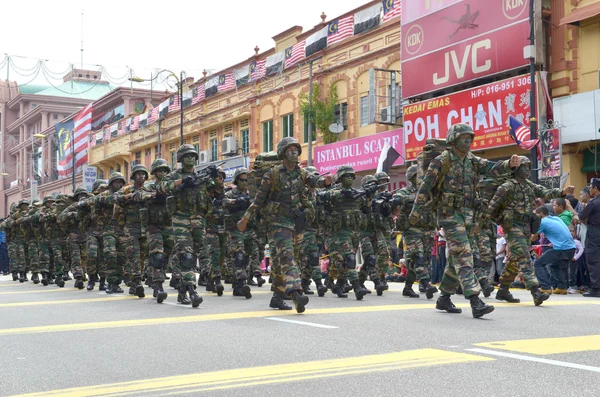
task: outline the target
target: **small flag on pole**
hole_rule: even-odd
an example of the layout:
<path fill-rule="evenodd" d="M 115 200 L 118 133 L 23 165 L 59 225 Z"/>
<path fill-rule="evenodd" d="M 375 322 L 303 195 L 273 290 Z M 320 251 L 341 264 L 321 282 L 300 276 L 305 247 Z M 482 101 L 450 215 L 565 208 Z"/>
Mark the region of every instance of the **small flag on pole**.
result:
<path fill-rule="evenodd" d="M 378 163 L 377 172 L 385 172 L 389 174 L 393 164 L 399 159 L 401 155 L 386 141 L 382 149 Z"/>
<path fill-rule="evenodd" d="M 517 119 L 511 115 L 509 118 L 510 129 L 509 134 L 510 136 L 520 148 L 526 150 L 530 150 L 539 143 L 539 139 L 531 139 L 531 133 L 530 128 L 526 126 L 521 122 Z"/>

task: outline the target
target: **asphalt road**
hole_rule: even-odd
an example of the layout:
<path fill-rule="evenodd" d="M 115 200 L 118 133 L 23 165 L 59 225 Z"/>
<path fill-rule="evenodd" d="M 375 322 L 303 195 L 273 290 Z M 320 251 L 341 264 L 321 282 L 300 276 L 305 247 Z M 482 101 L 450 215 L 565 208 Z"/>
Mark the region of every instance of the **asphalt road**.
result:
<path fill-rule="evenodd" d="M 144 299 L 123 295 L 116 296 L 73 289 L 71 281 L 63 290 L 53 286 L 14 283 L 6 276 L 0 276 L 0 396 L 24 395 L 51 396 L 202 396 L 338 396 L 424 396 L 441 395 L 531 396 L 600 395 L 600 300 L 579 295 L 553 296 L 540 307 L 535 307 L 528 292 L 518 289 L 513 293 L 522 300 L 522 304 L 506 304 L 487 298 L 497 309 L 482 319 L 473 319 L 467 301 L 460 295 L 453 300 L 464 311 L 460 315 L 435 311 L 435 300 L 405 298 L 400 295 L 402 284 L 393 284 L 383 297 L 369 295 L 362 301 L 336 298 L 330 292 L 324 298 L 312 297 L 305 313 L 301 315 L 269 309 L 269 286 L 253 287 L 254 297 L 249 300 L 232 296 L 229 285 L 223 297 L 202 293 L 204 301 L 198 309 L 176 304 L 176 292 L 170 288 L 166 304 L 159 305 L 152 298 L 148 288 Z"/>

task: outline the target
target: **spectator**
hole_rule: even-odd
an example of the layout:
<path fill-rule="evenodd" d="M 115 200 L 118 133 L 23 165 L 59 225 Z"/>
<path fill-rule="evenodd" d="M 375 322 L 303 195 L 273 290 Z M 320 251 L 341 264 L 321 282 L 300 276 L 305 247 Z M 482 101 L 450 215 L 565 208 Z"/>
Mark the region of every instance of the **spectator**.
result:
<path fill-rule="evenodd" d="M 432 263 L 431 280 L 431 284 L 439 284 L 442 279 L 446 265 L 446 240 L 444 234 L 443 228 L 441 228 L 436 232 L 437 240 L 437 256 L 436 261 Z"/>
<path fill-rule="evenodd" d="M 591 198 L 590 187 L 586 186 L 581 190 L 580 195 L 580 199 L 575 209 L 578 216 L 580 218 L 585 207 Z M 578 228 L 578 235 L 579 239 L 585 248 L 585 242 L 587 230 L 587 225 L 583 223 L 579 223 Z M 585 255 L 583 258 L 585 262 Z"/>
<path fill-rule="evenodd" d="M 551 216 L 546 206 L 541 206 L 536 209 L 536 214 L 542 219 L 537 234 L 543 233 L 552 245 L 539 257 L 534 262 L 535 271 L 540 284 L 540 290 L 546 293 L 567 294 L 568 284 L 566 277 L 568 267 L 574 256 L 576 248 L 573 238 L 563 220 L 556 216 Z M 552 286 L 556 283 L 556 288 L 552 292 Z"/>
<path fill-rule="evenodd" d="M 584 251 L 583 247 L 581 243 L 576 237 L 576 227 L 572 225 L 569 228 L 572 237 L 573 237 L 576 248 L 574 256 L 568 268 L 568 273 L 569 287 L 567 291 L 568 294 L 577 294 L 579 293 L 577 281 L 578 272 L 580 261 Z"/>
<path fill-rule="evenodd" d="M 500 275 L 502 274 L 505 264 L 507 245 L 506 239 L 504 238 L 502 226 L 498 226 L 497 230 L 496 249 L 495 263 L 490 272 L 489 280 L 492 285 L 498 284 Z"/>
<path fill-rule="evenodd" d="M 597 198 L 600 196 L 600 179 L 593 177 L 590 191 L 590 195 L 593 197 L 586 205 L 581 214 L 581 221 L 587 223 L 587 230 L 584 247 L 586 261 L 590 279 L 590 288 L 589 292 L 583 294 L 584 297 L 600 297 L 600 199 Z"/>
<path fill-rule="evenodd" d="M 8 247 L 6 241 L 6 236 L 4 231 L 0 231 L 0 272 L 4 275 L 9 275 L 9 266 Z"/>
<path fill-rule="evenodd" d="M 552 207 L 555 214 L 557 216 L 564 222 L 568 228 L 572 223 L 573 217 L 573 212 L 567 209 L 567 206 L 570 206 L 570 202 L 562 198 L 557 198 L 552 201 Z"/>

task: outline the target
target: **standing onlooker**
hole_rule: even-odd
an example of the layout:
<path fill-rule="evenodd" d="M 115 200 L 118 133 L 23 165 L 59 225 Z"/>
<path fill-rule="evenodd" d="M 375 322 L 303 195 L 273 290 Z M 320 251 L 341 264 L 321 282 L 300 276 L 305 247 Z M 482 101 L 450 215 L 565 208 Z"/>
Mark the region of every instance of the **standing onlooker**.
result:
<path fill-rule="evenodd" d="M 549 215 L 548 209 L 544 206 L 536 208 L 536 214 L 542 219 L 537 234 L 543 233 L 552 245 L 539 257 L 535 260 L 534 264 L 536 275 L 540 283 L 540 288 L 544 293 L 552 293 L 552 285 L 556 283 L 556 288 L 553 293 L 560 294 L 566 294 L 568 288 L 566 276 L 569 265 L 573 259 L 576 247 L 570 232 L 563 220 L 558 217 Z"/>
<path fill-rule="evenodd" d="M 8 247 L 6 241 L 6 235 L 4 231 L 0 231 L 0 272 L 4 275 L 9 275 L 9 264 Z"/>
<path fill-rule="evenodd" d="M 578 271 L 580 260 L 584 252 L 583 246 L 576 236 L 576 226 L 570 226 L 569 229 L 574 240 L 576 246 L 576 250 L 573 258 L 568 268 L 568 275 L 569 287 L 567 291 L 568 294 L 578 294 L 579 292 L 577 284 L 577 279 Z"/>
<path fill-rule="evenodd" d="M 589 201 L 583 210 L 580 218 L 582 222 L 586 222 L 587 226 L 587 231 L 584 248 L 586 261 L 590 278 L 590 289 L 588 293 L 584 293 L 583 296 L 588 297 L 600 297 L 600 199 L 597 198 L 600 194 L 600 179 L 593 177 L 590 193 L 593 198 Z"/>
<path fill-rule="evenodd" d="M 567 206 L 570 206 L 570 202 L 568 205 L 568 201 L 562 198 L 557 198 L 552 201 L 552 207 L 555 214 L 558 217 L 564 222 L 567 227 L 571 225 L 573 218 L 573 212 L 567 209 Z"/>
<path fill-rule="evenodd" d="M 490 277 L 489 275 L 490 284 L 495 285 L 499 284 L 499 278 L 503 271 L 507 254 L 507 243 L 501 226 L 498 226 L 497 230 L 496 249 L 495 264 L 490 270 Z"/>
<path fill-rule="evenodd" d="M 586 186 L 581 190 L 580 195 L 580 199 L 575 209 L 577 213 L 579 218 L 581 218 L 583 210 L 591 198 L 590 187 Z M 585 248 L 585 244 L 587 229 L 587 225 L 581 222 L 578 226 L 579 229 L 578 232 L 579 239 Z M 584 258 L 585 261 L 585 255 Z"/>
<path fill-rule="evenodd" d="M 441 282 L 446 264 L 446 241 L 443 228 L 441 228 L 436 232 L 437 240 L 437 257 L 435 262 L 433 264 L 431 274 L 431 284 L 438 284 Z"/>

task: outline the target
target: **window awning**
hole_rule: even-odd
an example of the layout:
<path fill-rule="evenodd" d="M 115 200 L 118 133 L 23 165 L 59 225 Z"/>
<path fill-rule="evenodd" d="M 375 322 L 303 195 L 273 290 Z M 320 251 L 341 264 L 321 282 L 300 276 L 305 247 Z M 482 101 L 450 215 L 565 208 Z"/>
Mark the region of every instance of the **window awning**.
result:
<path fill-rule="evenodd" d="M 600 14 L 600 2 L 593 4 L 573 10 L 568 16 L 563 17 L 560 21 L 560 25 L 570 24 L 574 24 L 578 25 L 580 21 L 594 17 Z"/>

